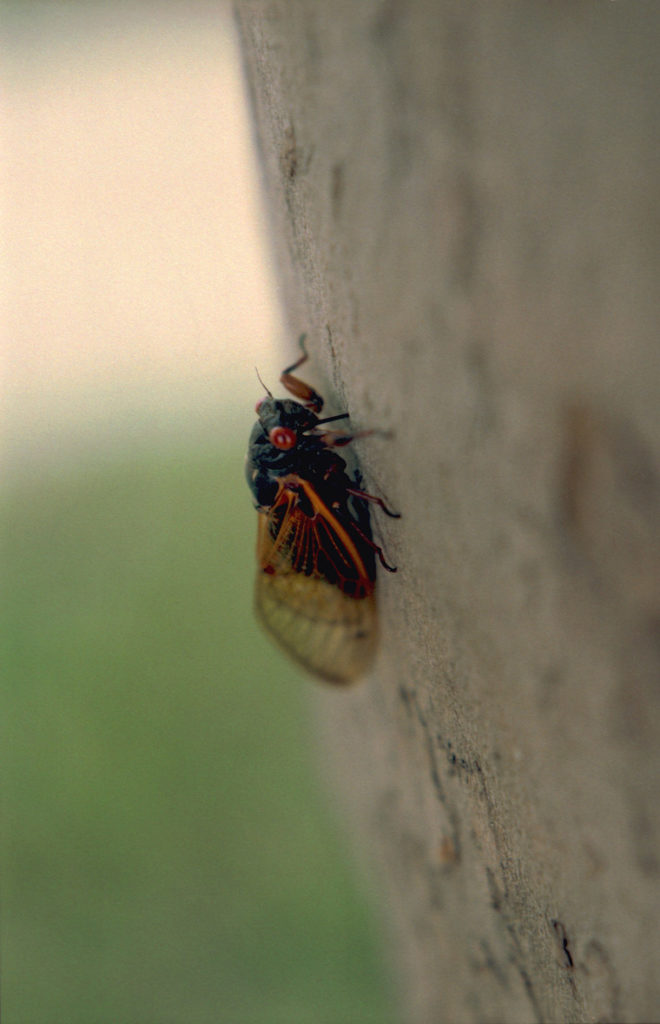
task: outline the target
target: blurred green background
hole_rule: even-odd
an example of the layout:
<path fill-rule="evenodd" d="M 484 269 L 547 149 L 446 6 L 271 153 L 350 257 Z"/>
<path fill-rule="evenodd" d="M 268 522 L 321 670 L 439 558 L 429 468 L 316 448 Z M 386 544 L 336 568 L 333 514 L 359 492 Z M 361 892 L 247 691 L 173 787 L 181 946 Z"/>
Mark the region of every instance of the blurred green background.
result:
<path fill-rule="evenodd" d="M 149 1024 L 213 1022 L 384 1022 L 392 1019 L 391 1002 L 376 926 L 317 776 L 307 709 L 313 684 L 297 675 L 258 632 L 251 611 L 255 517 L 242 478 L 243 452 L 198 447 L 77 463 L 70 467 L 18 477 L 1 502 L 4 541 L 2 763 L 3 795 L 2 888 L 3 1023 L 8 1024 Z"/>
<path fill-rule="evenodd" d="M 1 468 L 2 588 L 0 750 L 2 781 L 2 1024 L 334 1024 L 388 1021 L 391 994 L 376 924 L 316 768 L 319 759 L 309 721 L 315 685 L 297 674 L 259 633 L 252 612 L 256 517 L 243 476 L 243 457 L 260 389 L 254 366 L 274 391 L 280 369 L 296 356 L 295 341 L 283 336 L 258 193 L 258 179 L 231 12 L 220 0 L 134 2 L 130 0 L 0 0 L 0 90 L 3 94 L 0 275 L 4 285 L 2 311 Z"/>

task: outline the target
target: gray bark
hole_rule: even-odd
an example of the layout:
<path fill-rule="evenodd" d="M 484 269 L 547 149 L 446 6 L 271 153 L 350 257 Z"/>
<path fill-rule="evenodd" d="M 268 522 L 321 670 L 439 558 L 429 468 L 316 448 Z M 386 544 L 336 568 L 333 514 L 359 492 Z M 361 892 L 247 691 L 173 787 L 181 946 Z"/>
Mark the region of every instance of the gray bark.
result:
<path fill-rule="evenodd" d="M 292 343 L 301 329 L 355 426 L 391 428 L 395 440 L 359 443 L 366 481 L 404 514 L 399 523 L 374 515 L 396 575 L 380 579 L 382 650 L 371 679 L 349 691 L 321 690 L 319 712 L 334 777 L 381 886 L 404 988 L 404 1015 L 410 1021 L 635 1021 L 660 1019 L 660 816 L 658 794 L 660 735 L 660 359 L 658 338 L 660 5 L 601 2 L 512 4 L 357 0 L 333 4 L 271 2 L 238 4 L 239 24 Z"/>

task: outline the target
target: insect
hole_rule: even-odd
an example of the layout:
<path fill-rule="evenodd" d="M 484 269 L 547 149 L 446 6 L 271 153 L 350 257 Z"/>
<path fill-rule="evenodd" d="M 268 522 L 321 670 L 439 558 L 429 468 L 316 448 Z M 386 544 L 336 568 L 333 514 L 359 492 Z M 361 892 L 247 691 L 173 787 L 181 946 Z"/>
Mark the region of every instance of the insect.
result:
<path fill-rule="evenodd" d="M 322 396 L 292 374 L 308 360 L 304 334 L 300 339 L 301 357 L 281 373 L 280 382 L 295 398 L 275 399 L 269 390 L 256 406 L 258 419 L 250 435 L 245 474 L 258 512 L 257 558 L 258 564 L 255 593 L 256 612 L 269 635 L 297 662 L 321 678 L 334 683 L 348 683 L 366 672 L 374 656 L 377 641 L 376 556 L 388 572 L 397 571 L 386 563 L 382 550 L 372 539 L 369 504 L 377 504 L 387 515 L 398 518 L 381 499 L 362 491 L 359 471 L 350 472 L 344 459 L 337 452 L 359 436 L 375 432 L 340 433 L 327 429 L 327 424 L 348 417 L 348 412 L 319 419 L 324 404 Z"/>

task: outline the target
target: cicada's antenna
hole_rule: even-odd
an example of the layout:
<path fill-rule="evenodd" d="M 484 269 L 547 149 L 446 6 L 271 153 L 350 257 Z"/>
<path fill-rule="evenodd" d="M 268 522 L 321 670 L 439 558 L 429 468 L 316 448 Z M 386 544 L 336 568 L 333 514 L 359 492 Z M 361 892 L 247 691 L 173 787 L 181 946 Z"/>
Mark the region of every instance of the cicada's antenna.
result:
<path fill-rule="evenodd" d="M 267 388 L 261 377 L 257 368 L 255 366 L 255 371 L 258 379 L 260 383 L 266 392 L 267 395 L 271 398 L 273 398 L 271 391 Z"/>

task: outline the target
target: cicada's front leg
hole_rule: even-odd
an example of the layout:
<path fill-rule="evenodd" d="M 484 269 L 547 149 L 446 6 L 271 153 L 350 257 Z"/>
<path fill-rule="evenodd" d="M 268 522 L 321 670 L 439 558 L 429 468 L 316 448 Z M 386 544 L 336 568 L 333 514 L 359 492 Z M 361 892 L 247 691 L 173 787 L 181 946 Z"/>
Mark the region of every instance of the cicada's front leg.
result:
<path fill-rule="evenodd" d="M 292 374 L 309 359 L 305 344 L 306 335 L 302 334 L 299 342 L 303 355 L 292 365 L 284 369 L 280 377 L 280 381 L 285 388 L 307 408 L 318 414 L 323 408 L 324 400 L 315 390 Z"/>

